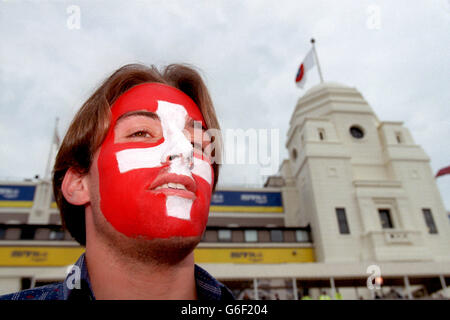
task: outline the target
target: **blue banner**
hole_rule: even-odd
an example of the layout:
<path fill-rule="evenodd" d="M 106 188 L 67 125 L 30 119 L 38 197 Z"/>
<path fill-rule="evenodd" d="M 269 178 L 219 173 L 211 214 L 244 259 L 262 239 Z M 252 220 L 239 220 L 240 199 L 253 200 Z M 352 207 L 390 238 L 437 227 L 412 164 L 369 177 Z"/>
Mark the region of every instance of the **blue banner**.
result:
<path fill-rule="evenodd" d="M 33 201 L 35 192 L 36 186 L 4 185 L 0 185 L 0 201 Z"/>
<path fill-rule="evenodd" d="M 260 211 L 267 212 L 282 212 L 283 208 L 281 192 L 275 192 L 231 191 L 217 191 L 212 195 L 211 206 L 211 211 L 230 211 L 234 212 L 238 211 L 249 212 L 256 212 Z"/>
<path fill-rule="evenodd" d="M 12 185 L 0 185 L 0 207 L 24 207 L 29 208 L 33 206 L 33 202 L 36 186 L 30 185 L 32 186 Z"/>

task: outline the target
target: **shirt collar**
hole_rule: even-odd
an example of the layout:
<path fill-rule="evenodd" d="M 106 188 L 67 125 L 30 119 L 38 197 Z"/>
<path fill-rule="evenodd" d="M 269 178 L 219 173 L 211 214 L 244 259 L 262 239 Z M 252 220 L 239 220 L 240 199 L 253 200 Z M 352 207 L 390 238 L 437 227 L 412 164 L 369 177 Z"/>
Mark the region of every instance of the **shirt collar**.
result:
<path fill-rule="evenodd" d="M 196 284 L 198 299 L 201 300 L 221 300 L 222 296 L 222 290 L 223 284 L 219 282 L 206 271 L 197 265 L 196 264 L 194 269 Z"/>
<path fill-rule="evenodd" d="M 96 300 L 92 290 L 86 263 L 85 258 L 85 253 L 83 253 L 76 262 L 67 276 L 63 284 L 63 292 L 65 300 L 74 299 L 80 299 Z"/>

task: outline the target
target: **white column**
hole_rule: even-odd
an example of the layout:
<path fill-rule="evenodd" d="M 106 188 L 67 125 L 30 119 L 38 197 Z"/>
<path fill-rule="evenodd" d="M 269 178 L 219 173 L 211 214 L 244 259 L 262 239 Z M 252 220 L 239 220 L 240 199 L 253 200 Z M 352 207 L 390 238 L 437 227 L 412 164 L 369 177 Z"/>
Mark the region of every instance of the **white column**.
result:
<path fill-rule="evenodd" d="M 49 180 L 40 179 L 37 185 L 35 190 L 35 194 L 32 207 L 31 212 L 28 218 L 28 224 L 46 224 L 49 222 L 50 214 L 51 199 L 53 194 L 51 181 Z"/>
<path fill-rule="evenodd" d="M 358 287 L 354 287 L 355 290 L 356 300 L 359 300 L 359 296 Z"/>
<path fill-rule="evenodd" d="M 411 290 L 409 281 L 408 276 L 405 275 L 404 278 L 405 288 L 407 292 L 408 298 L 409 299 L 413 299 L 412 293 Z"/>
<path fill-rule="evenodd" d="M 254 300 L 259 300 L 258 290 L 258 286 L 257 279 L 255 278 L 253 279 L 254 291 Z"/>
<path fill-rule="evenodd" d="M 293 290 L 294 296 L 294 300 L 298 300 L 298 291 L 296 283 L 296 279 L 294 278 L 292 278 Z"/>
<path fill-rule="evenodd" d="M 332 297 L 330 298 L 335 299 L 336 293 L 336 291 L 334 279 L 333 277 L 330 277 L 330 281 L 331 291 Z"/>
<path fill-rule="evenodd" d="M 439 276 L 441 284 L 441 285 L 444 291 L 448 288 L 447 287 L 444 276 L 442 275 Z"/>

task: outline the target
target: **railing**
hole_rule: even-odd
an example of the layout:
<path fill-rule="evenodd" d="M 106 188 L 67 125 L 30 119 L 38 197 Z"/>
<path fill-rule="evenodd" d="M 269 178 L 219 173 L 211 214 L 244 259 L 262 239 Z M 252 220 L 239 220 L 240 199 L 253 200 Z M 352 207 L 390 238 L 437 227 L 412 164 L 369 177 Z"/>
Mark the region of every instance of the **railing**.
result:
<path fill-rule="evenodd" d="M 202 239 L 202 243 L 273 243 L 311 243 L 311 231 L 309 227 L 300 227 L 296 228 L 292 227 L 228 227 L 207 226 Z M 63 229 L 61 225 L 55 224 L 42 225 L 36 224 L 0 224 L 0 241 L 74 241 L 68 232 Z M 247 239 L 249 235 L 245 235 L 249 230 L 253 238 Z"/>
<path fill-rule="evenodd" d="M 385 239 L 386 243 L 390 244 L 403 243 L 413 243 L 413 234 L 409 231 L 388 230 L 384 230 Z"/>

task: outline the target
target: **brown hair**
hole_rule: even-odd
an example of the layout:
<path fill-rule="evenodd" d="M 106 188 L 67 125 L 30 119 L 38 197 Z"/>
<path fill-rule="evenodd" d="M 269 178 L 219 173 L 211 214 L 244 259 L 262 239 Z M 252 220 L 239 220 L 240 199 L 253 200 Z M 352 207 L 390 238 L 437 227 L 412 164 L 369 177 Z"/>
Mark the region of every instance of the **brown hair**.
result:
<path fill-rule="evenodd" d="M 149 82 L 156 82 L 165 84 L 179 89 L 192 98 L 199 108 L 205 120 L 207 129 L 216 129 L 220 133 L 220 128 L 209 93 L 199 73 L 191 67 L 186 65 L 174 64 L 169 65 L 160 72 L 155 66 L 148 67 L 138 64 L 129 64 L 118 69 L 106 80 L 101 85 L 83 105 L 74 118 L 66 134 L 56 157 L 53 173 L 53 190 L 56 202 L 59 208 L 63 225 L 80 244 L 85 245 L 86 238 L 85 229 L 85 211 L 84 206 L 71 205 L 63 196 L 61 188 L 62 182 L 68 169 L 72 168 L 83 174 L 88 174 L 94 153 L 101 145 L 109 129 L 111 113 L 110 108 L 119 96 L 136 85 Z M 215 179 L 213 185 L 213 191 L 216 186 L 219 174 L 219 161 L 217 161 L 221 154 L 221 136 L 214 136 L 214 143 L 216 160 L 213 164 Z"/>

